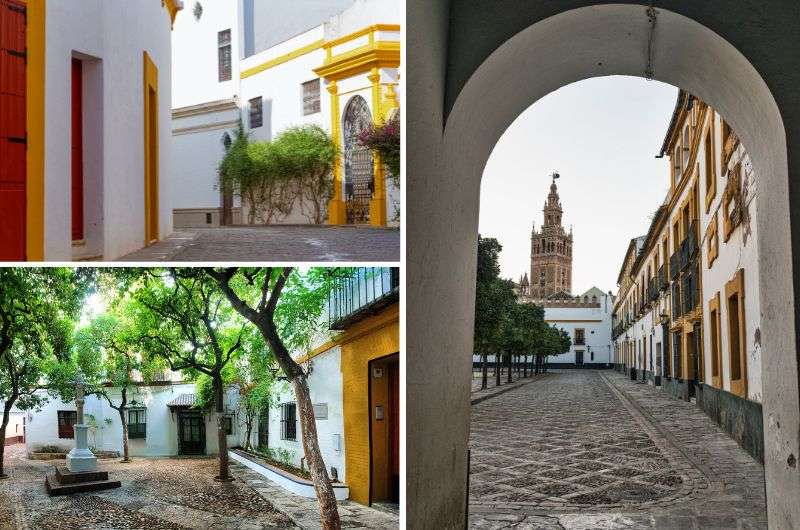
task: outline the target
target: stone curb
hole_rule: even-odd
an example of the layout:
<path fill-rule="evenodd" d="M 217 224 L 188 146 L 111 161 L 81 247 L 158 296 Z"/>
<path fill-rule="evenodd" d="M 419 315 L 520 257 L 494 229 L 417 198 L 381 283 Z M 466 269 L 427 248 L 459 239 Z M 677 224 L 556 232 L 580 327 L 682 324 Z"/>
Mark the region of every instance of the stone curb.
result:
<path fill-rule="evenodd" d="M 536 377 L 532 377 L 527 379 L 520 379 L 513 383 L 505 385 L 497 391 L 488 393 L 471 399 L 471 405 L 475 405 L 493 397 L 498 396 L 510 391 L 521 387 L 529 383 L 540 380 L 550 375 L 550 373 L 543 373 L 545 374 L 540 374 Z"/>

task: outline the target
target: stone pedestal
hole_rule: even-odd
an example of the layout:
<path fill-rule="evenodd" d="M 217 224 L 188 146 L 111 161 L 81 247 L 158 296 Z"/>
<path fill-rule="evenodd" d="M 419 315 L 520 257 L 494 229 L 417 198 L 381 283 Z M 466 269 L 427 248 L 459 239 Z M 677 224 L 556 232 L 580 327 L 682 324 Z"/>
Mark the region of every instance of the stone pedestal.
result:
<path fill-rule="evenodd" d="M 71 473 L 92 472 L 97 470 L 97 460 L 94 454 L 88 448 L 87 437 L 89 425 L 80 425 L 76 424 L 73 426 L 76 445 L 76 447 L 71 450 L 66 457 L 67 467 Z"/>

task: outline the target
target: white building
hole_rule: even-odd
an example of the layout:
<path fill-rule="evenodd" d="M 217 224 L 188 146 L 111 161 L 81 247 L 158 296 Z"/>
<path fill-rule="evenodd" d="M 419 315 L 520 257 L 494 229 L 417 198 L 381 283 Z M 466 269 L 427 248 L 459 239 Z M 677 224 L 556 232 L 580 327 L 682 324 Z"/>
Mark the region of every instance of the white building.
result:
<path fill-rule="evenodd" d="M 0 121 L 4 125 L 0 140 L 5 171 L 0 172 L 0 260 L 33 260 L 114 259 L 164 237 L 172 231 L 172 206 L 169 201 L 166 161 L 170 158 L 171 132 L 171 26 L 181 5 L 180 0 L 1 0 L 4 39 L 0 46 L 4 62 L 4 88 L 0 97 Z"/>
<path fill-rule="evenodd" d="M 173 374 L 172 380 L 148 385 L 140 384 L 128 389 L 129 404 L 126 411 L 129 431 L 129 455 L 142 457 L 214 454 L 218 453 L 217 430 L 217 416 L 215 412 L 191 408 L 195 403 L 195 383 L 182 383 L 178 374 Z M 72 427 L 76 419 L 76 407 L 74 402 L 66 403 L 52 397 L 39 411 L 26 411 L 27 433 L 25 442 L 28 452 L 34 452 L 44 447 L 56 447 L 66 451 L 74 447 Z M 90 427 L 88 436 L 90 448 L 98 450 L 122 453 L 123 449 L 121 424 L 118 411 L 109 406 L 105 398 L 91 395 L 86 398 L 84 409 L 86 420 Z M 231 387 L 226 393 L 225 404 L 230 431 L 228 442 L 230 447 L 238 445 L 240 433 L 236 420 L 236 411 L 238 407 L 238 393 Z M 120 402 L 120 389 L 109 388 L 109 394 L 116 405 Z"/>
<path fill-rule="evenodd" d="M 762 385 L 761 380 L 761 319 L 755 198 L 758 193 L 758 177 L 738 136 L 713 108 L 681 90 L 661 151 L 669 162 L 670 190 L 655 216 L 647 235 L 632 240 L 623 262 L 619 278 L 620 288 L 614 315 L 615 365 L 636 377 L 649 380 L 682 399 L 694 401 L 757 459 L 763 459 Z"/>
<path fill-rule="evenodd" d="M 238 199 L 219 190 L 217 167 L 240 118 L 253 140 L 272 140 L 289 126 L 315 123 L 329 132 L 344 154 L 334 171 L 334 200 L 327 206 L 329 224 L 366 223 L 377 225 L 397 224 L 400 194 L 372 154 L 355 143 L 355 135 L 368 124 L 380 123 L 397 111 L 401 93 L 399 78 L 401 5 L 396 0 L 339 0 L 309 7 L 306 3 L 205 0 L 194 16 L 181 17 L 175 24 L 173 53 L 174 73 L 173 133 L 175 148 L 170 167 L 175 227 L 197 227 L 248 222 L 248 217 Z M 307 202 L 296 198 L 290 213 L 277 215 L 268 222 L 276 224 L 312 223 Z M 281 11 L 280 23 L 272 15 L 277 8 Z"/>
<path fill-rule="evenodd" d="M 610 367 L 613 362 L 613 350 L 611 335 L 614 298 L 610 292 L 606 293 L 595 286 L 576 298 L 556 298 L 532 301 L 545 308 L 545 322 L 569 333 L 572 342 L 569 352 L 548 358 L 549 365 L 554 367 L 565 366 Z"/>
<path fill-rule="evenodd" d="M 9 422 L 6 428 L 5 439 L 0 441 L 6 445 L 11 445 L 24 442 L 25 438 L 26 419 L 23 412 L 14 407 L 10 412 Z M 2 421 L 2 413 L 5 403 L 0 400 L 0 421 Z"/>

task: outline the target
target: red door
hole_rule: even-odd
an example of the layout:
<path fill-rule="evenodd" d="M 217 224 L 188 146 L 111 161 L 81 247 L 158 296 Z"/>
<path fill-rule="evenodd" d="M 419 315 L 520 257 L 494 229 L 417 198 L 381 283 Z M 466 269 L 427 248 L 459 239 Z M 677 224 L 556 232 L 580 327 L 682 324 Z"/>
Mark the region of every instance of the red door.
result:
<path fill-rule="evenodd" d="M 72 158 L 72 184 L 71 188 L 72 208 L 72 241 L 79 241 L 84 239 L 84 205 L 83 194 L 84 190 L 83 173 L 83 138 L 82 115 L 82 62 L 78 59 L 72 58 Z"/>
<path fill-rule="evenodd" d="M 0 0 L 0 261 L 20 261 L 26 259 L 26 78 L 25 55 L 26 46 L 25 5 L 17 0 Z"/>

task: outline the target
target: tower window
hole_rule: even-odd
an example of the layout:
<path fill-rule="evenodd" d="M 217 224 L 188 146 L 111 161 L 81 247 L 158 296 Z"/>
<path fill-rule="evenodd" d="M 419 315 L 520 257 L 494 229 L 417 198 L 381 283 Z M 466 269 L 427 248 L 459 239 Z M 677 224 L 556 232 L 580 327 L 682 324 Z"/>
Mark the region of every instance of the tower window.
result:
<path fill-rule="evenodd" d="M 262 97 L 258 97 L 250 100 L 249 103 L 249 120 L 250 128 L 253 129 L 258 128 L 263 126 L 263 104 Z"/>
<path fill-rule="evenodd" d="M 219 82 L 231 81 L 232 77 L 232 60 L 231 37 L 231 30 L 230 29 L 218 32 L 218 56 Z"/>

